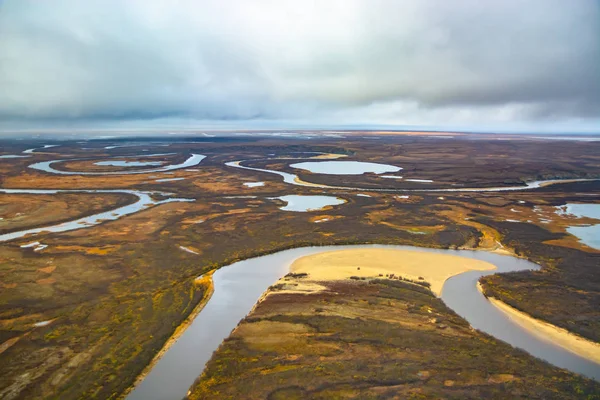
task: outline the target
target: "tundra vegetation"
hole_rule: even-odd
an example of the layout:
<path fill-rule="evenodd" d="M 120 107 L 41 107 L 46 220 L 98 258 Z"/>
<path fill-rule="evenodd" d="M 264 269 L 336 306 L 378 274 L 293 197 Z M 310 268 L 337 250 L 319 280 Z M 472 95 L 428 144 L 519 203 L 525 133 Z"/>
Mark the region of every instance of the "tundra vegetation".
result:
<path fill-rule="evenodd" d="M 277 288 L 270 289 L 270 294 L 239 325 L 214 354 L 203 373 L 192 387 L 188 399 L 372 399 L 413 398 L 500 399 L 513 398 L 546 399 L 597 398 L 600 384 L 554 367 L 472 328 L 449 309 L 425 287 L 398 279 L 389 278 L 360 281 L 346 279 L 319 283 L 327 287 L 323 292 L 307 294 L 279 292 Z M 291 278 L 288 286 L 302 277 Z"/>
<path fill-rule="evenodd" d="M 595 273 L 599 251 L 583 246 L 565 230 L 571 224 L 590 222 L 556 214 L 553 207 L 568 202 L 598 202 L 599 182 L 584 182 L 550 186 L 533 191 L 501 192 L 409 192 L 356 191 L 288 185 L 275 175 L 229 167 L 224 162 L 247 159 L 245 165 L 274 168 L 299 175 L 302 180 L 331 185 L 393 189 L 424 189 L 422 184 L 368 174 L 357 176 L 318 175 L 288 167 L 307 152 L 345 154 L 344 159 L 398 165 L 404 177 L 433 180 L 426 189 L 513 185 L 541 178 L 588 178 L 600 176 L 600 144 L 550 141 L 500 141 L 482 136 L 472 140 L 403 135 L 372 141 L 355 132 L 343 138 L 300 139 L 249 138 L 190 138 L 180 141 L 127 140 L 128 147 L 113 147 L 119 141 L 59 142 L 60 146 L 29 154 L 26 158 L 0 159 L 0 187 L 30 189 L 131 189 L 153 191 L 155 199 L 186 198 L 194 201 L 156 205 L 120 219 L 69 232 L 38 235 L 0 243 L 0 398 L 116 399 L 123 394 L 197 306 L 206 298 L 207 285 L 194 281 L 198 276 L 238 260 L 297 246 L 372 243 L 506 251 L 541 263 L 543 270 L 484 278 L 484 291 L 521 310 L 590 339 L 600 341 L 599 275 Z M 369 381 L 369 374 L 381 374 L 382 392 L 410 381 L 425 394 L 456 390 L 473 373 L 473 385 L 465 389 L 465 396 L 513 394 L 552 393 L 594 393 L 594 384 L 550 367 L 484 335 L 474 333 L 430 294 L 396 282 L 350 281 L 359 292 L 356 298 L 340 296 L 341 301 L 381 313 L 388 308 L 383 291 L 408 298 L 402 307 L 433 307 L 444 322 L 402 325 L 400 314 L 413 322 L 429 316 L 401 309 L 389 320 L 363 321 L 314 311 L 328 308 L 322 303 L 311 305 L 308 314 L 271 316 L 262 325 L 288 336 L 282 326 L 301 330 L 305 341 L 321 329 L 331 333 L 331 342 L 319 337 L 306 351 L 322 351 L 325 358 L 346 357 L 355 342 L 374 344 L 355 349 L 383 357 L 370 369 L 358 353 L 356 363 L 337 361 L 315 375 L 286 372 L 313 379 L 297 389 L 269 394 L 284 399 L 319 389 L 318 382 L 326 372 L 348 380 L 347 384 Z M 0 194 L 0 229 L 5 233 L 69 220 L 135 201 L 131 196 L 108 193 L 39 195 Z M 36 161 L 67 160 L 55 166 L 67 170 L 114 170 L 118 168 L 94 165 L 108 158 L 148 161 L 146 154 L 165 153 L 151 159 L 171 164 L 185 159 L 191 152 L 208 156 L 196 167 L 161 173 L 121 175 L 55 175 L 27 168 Z M 307 213 L 285 212 L 270 198 L 293 194 L 331 195 L 347 201 L 342 205 Z M 409 358 L 406 348 L 425 356 L 425 344 L 436 350 L 406 369 L 396 363 L 384 366 L 385 355 Z M 19 154 L 24 150 L 42 145 L 38 142 L 3 141 L 0 146 L 5 154 Z M 407 342 L 385 342 L 378 329 L 396 329 Z M 236 337 L 222 348 L 235 344 L 258 357 L 266 348 L 248 347 Z M 224 379 L 232 370 L 215 371 L 216 359 L 207 370 Z M 22 246 L 35 240 L 48 246 L 40 250 Z M 477 374 L 468 365 L 484 368 L 488 375 Z M 244 182 L 265 182 L 265 186 L 249 187 Z M 159 178 L 186 178 L 178 181 L 156 182 Z M 341 385 L 330 393 L 346 393 Z M 214 390 L 218 384 L 196 387 Z"/>

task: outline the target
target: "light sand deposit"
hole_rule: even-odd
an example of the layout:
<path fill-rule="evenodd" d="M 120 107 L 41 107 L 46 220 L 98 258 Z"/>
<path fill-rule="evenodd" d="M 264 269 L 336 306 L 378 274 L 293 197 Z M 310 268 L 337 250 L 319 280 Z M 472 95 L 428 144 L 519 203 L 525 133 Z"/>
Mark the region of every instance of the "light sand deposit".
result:
<path fill-rule="evenodd" d="M 492 270 L 497 268 L 493 265 L 483 261 L 456 256 L 415 251 L 386 249 L 352 249 L 326 252 L 300 258 L 291 265 L 291 273 L 308 273 L 308 280 L 315 281 L 325 281 L 347 279 L 353 276 L 369 278 L 377 278 L 391 274 L 416 281 L 430 282 L 432 292 L 439 296 L 444 282 L 452 276 L 471 270 Z"/>
<path fill-rule="evenodd" d="M 564 329 L 543 321 L 536 319 L 525 313 L 520 311 L 493 297 L 487 299 L 495 306 L 503 312 L 513 321 L 536 336 L 544 340 L 548 341 L 582 357 L 600 364 L 600 344 L 581 337 Z"/>

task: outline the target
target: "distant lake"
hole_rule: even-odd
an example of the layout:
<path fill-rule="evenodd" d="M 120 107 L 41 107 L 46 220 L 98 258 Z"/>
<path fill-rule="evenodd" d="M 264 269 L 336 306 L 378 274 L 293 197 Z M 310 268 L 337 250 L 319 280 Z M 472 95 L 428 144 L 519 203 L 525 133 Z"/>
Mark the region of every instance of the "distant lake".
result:
<path fill-rule="evenodd" d="M 587 226 L 572 226 L 566 229 L 569 233 L 579 238 L 580 241 L 588 246 L 596 249 L 600 249 L 600 224 L 594 224 Z M 568 203 L 565 207 L 561 207 L 564 213 L 573 215 L 580 218 L 592 218 L 600 220 L 600 204 L 578 204 Z"/>
<path fill-rule="evenodd" d="M 307 170 L 313 173 L 336 175 L 360 175 L 366 173 L 373 173 L 380 174 L 382 173 L 397 172 L 403 168 L 386 164 L 373 163 L 369 162 L 349 161 L 321 161 L 317 162 L 302 162 L 289 165 L 294 168 Z"/>
<path fill-rule="evenodd" d="M 280 209 L 285 211 L 306 212 L 319 210 L 327 206 L 339 205 L 345 203 L 345 200 L 333 196 L 313 195 L 289 195 L 276 198 L 288 203 L 285 207 L 280 207 Z"/>

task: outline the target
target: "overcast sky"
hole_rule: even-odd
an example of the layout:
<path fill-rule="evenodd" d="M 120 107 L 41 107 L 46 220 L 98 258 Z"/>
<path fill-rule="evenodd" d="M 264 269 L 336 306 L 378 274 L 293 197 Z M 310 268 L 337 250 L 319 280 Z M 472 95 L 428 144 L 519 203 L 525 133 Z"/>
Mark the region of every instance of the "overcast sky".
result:
<path fill-rule="evenodd" d="M 443 128 L 455 126 L 589 130 L 600 131 L 600 2 L 596 0 L 414 0 L 267 1 L 253 0 L 178 1 L 172 0 L 0 0 L 0 128 L 51 126 L 151 126 L 157 124 L 212 126 L 288 126 L 411 125 Z"/>

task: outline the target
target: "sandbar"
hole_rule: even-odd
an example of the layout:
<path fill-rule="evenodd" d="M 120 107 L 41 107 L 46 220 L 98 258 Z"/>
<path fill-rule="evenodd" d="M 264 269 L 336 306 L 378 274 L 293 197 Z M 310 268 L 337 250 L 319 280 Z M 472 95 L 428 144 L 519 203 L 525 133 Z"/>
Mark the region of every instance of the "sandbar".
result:
<path fill-rule="evenodd" d="M 493 264 L 479 260 L 450 255 L 429 253 L 417 251 L 386 249 L 350 249 L 325 252 L 307 256 L 300 258 L 293 263 L 290 269 L 291 273 L 307 273 L 310 281 L 326 281 L 347 279 L 352 276 L 370 278 L 380 278 L 391 274 L 415 281 L 430 282 L 432 292 L 439 297 L 444 283 L 449 277 L 471 270 L 492 270 L 497 269 Z"/>
<path fill-rule="evenodd" d="M 600 344 L 577 335 L 565 329 L 541 320 L 534 318 L 528 314 L 516 309 L 501 301 L 492 297 L 488 297 L 488 300 L 496 307 L 504 313 L 514 322 L 531 333 L 540 338 L 563 348 L 584 358 L 600 364 Z"/>

